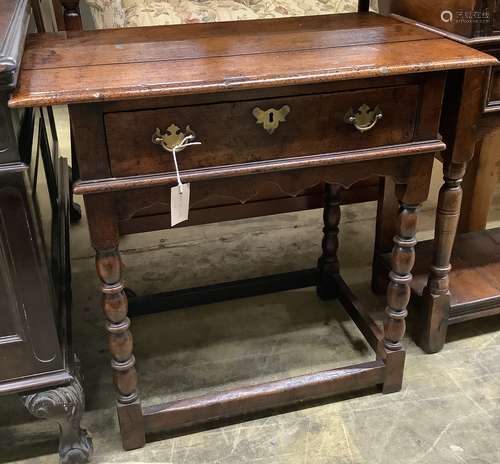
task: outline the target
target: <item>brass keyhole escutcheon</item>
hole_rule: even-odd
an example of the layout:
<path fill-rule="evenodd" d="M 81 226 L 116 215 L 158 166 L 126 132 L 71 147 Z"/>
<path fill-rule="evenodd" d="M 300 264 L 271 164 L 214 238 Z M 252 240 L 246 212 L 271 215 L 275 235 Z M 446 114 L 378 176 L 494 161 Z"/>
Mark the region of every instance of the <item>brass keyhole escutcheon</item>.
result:
<path fill-rule="evenodd" d="M 345 121 L 346 123 L 354 125 L 355 128 L 362 133 L 371 130 L 383 116 L 383 113 L 378 105 L 372 110 L 368 104 L 364 104 L 355 112 L 352 108 L 345 114 Z"/>
<path fill-rule="evenodd" d="M 191 129 L 189 125 L 188 125 L 183 133 L 176 124 L 171 124 L 166 130 L 166 132 L 162 134 L 159 128 L 157 128 L 152 138 L 153 143 L 160 145 L 167 151 L 173 151 L 174 147 L 177 147 L 175 151 L 181 151 L 186 147 L 180 146 L 186 137 L 190 137 L 190 140 L 194 140 L 196 136 L 194 132 Z"/>
<path fill-rule="evenodd" d="M 280 123 L 285 122 L 286 120 L 286 116 L 290 113 L 291 109 L 288 105 L 284 105 L 279 109 L 271 108 L 267 110 L 262 110 L 261 108 L 257 107 L 253 109 L 252 113 L 256 119 L 256 124 L 260 124 L 269 134 L 273 134 L 275 130 L 279 127 Z"/>

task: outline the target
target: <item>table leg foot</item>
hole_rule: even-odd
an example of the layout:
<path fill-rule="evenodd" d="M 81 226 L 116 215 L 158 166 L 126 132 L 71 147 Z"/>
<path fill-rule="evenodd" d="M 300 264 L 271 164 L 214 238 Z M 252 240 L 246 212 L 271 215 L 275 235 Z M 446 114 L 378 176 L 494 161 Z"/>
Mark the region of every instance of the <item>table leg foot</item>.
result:
<path fill-rule="evenodd" d="M 139 400 L 137 400 L 129 404 L 124 404 L 117 402 L 117 411 L 119 422 L 122 441 L 122 445 L 125 450 L 132 450 L 145 446 L 145 435 L 143 413 L 141 404 Z"/>
<path fill-rule="evenodd" d="M 114 376 L 114 383 L 117 389 L 118 416 L 124 449 L 132 449 L 144 446 L 145 438 L 141 405 L 137 385 L 137 373 L 135 367 L 135 358 L 133 354 L 133 340 L 130 328 L 130 320 L 128 316 L 128 301 L 121 275 L 121 260 L 118 248 L 109 250 L 97 250 L 96 263 L 97 272 L 102 282 L 102 301 L 103 311 L 107 320 L 106 328 L 108 333 L 108 345 L 111 356 L 111 365 Z"/>
<path fill-rule="evenodd" d="M 423 293 L 420 308 L 420 318 L 418 326 L 417 343 L 426 353 L 432 354 L 441 351 L 445 344 L 448 328 L 448 324 L 450 305 L 450 294 L 434 295 L 426 288 Z"/>
<path fill-rule="evenodd" d="M 444 175 L 444 182 L 440 190 L 436 218 L 433 261 L 431 266 L 427 285 L 423 292 L 423 297 L 421 302 L 419 326 L 420 332 L 417 338 L 419 344 L 427 353 L 434 353 L 439 351 L 443 348 L 446 338 L 450 308 L 449 276 L 451 269 L 450 261 L 458 224 L 462 199 L 462 181 L 466 168 L 466 163 L 453 163 L 445 162 L 443 167 Z"/>
<path fill-rule="evenodd" d="M 388 394 L 400 391 L 402 387 L 404 369 L 406 353 L 402 348 L 400 351 L 386 353 L 386 370 L 384 382 L 381 388 L 383 394 Z"/>

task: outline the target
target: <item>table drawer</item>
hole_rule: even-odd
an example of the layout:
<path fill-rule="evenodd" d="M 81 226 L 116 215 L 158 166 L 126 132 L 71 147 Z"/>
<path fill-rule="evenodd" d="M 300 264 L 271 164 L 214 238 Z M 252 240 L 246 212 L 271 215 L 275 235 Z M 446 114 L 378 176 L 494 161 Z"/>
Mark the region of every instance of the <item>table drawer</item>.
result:
<path fill-rule="evenodd" d="M 172 155 L 151 140 L 157 128 L 166 136 L 165 142 L 171 146 L 180 135 L 193 131 L 201 145 L 187 147 L 178 153 L 179 166 L 181 170 L 245 163 L 389 145 L 413 141 L 417 117 L 420 86 L 416 85 L 403 85 L 399 86 L 353 91 L 211 104 L 125 112 L 105 113 L 105 125 L 112 175 L 116 177 L 175 171 Z M 350 116 L 354 116 L 360 128 L 374 126 L 369 130 L 361 131 L 348 121 Z M 375 117 L 380 111 L 381 119 Z"/>

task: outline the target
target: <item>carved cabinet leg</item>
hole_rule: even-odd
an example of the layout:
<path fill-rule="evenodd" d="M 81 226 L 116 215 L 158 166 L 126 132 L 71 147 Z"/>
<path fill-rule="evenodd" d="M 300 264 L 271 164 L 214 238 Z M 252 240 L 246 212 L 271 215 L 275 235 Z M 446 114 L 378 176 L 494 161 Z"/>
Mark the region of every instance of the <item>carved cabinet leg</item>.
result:
<path fill-rule="evenodd" d="M 128 301 L 121 276 L 121 261 L 118 249 L 110 250 L 97 250 L 96 261 L 97 272 L 102 282 L 102 301 L 103 311 L 107 320 L 106 329 L 108 333 L 108 344 L 112 359 L 111 364 L 114 374 L 114 382 L 118 392 L 117 409 L 123 445 L 124 449 L 128 450 L 145 446 L 145 436 L 141 404 L 137 389 L 137 375 L 135 367 L 135 359 L 133 353 L 133 342 L 130 330 L 130 320 L 127 316 L 128 312 Z"/>
<path fill-rule="evenodd" d="M 84 398 L 82 386 L 76 376 L 71 384 L 47 391 L 38 392 L 26 395 L 22 398 L 26 409 L 34 416 L 38 418 L 54 420 L 58 422 L 60 433 L 59 449 L 60 463 L 65 464 L 80 464 L 89 462 L 93 453 L 92 440 L 86 431 L 79 426 L 84 409 Z"/>
<path fill-rule="evenodd" d="M 392 252 L 392 268 L 389 274 L 389 283 L 387 289 L 387 301 L 384 331 L 383 349 L 387 370 L 382 392 L 387 393 L 399 391 L 402 385 L 405 357 L 405 352 L 402 346 L 401 341 L 405 333 L 406 326 L 407 306 L 409 302 L 411 291 L 410 286 L 412 278 L 411 272 L 415 260 L 417 205 L 408 205 L 401 202 L 397 218 L 397 233 L 394 238 L 394 244 Z"/>
<path fill-rule="evenodd" d="M 444 168 L 444 183 L 440 190 L 437 211 L 434 244 L 434 253 L 427 286 L 424 290 L 420 315 L 418 343 L 420 347 L 430 354 L 441 350 L 445 342 L 447 332 L 450 306 L 449 275 L 451 268 L 450 261 L 459 218 L 462 195 L 461 183 L 466 169 L 466 163 L 445 163 Z"/>
<path fill-rule="evenodd" d="M 325 203 L 323 213 L 323 219 L 324 223 L 322 245 L 322 255 L 318 261 L 318 275 L 317 294 L 323 300 L 328 300 L 336 297 L 334 283 L 332 276 L 339 273 L 339 264 L 337 255 L 339 244 L 338 233 L 339 235 L 339 224 L 341 216 L 339 192 L 340 192 L 340 187 L 330 184 L 325 184 Z"/>

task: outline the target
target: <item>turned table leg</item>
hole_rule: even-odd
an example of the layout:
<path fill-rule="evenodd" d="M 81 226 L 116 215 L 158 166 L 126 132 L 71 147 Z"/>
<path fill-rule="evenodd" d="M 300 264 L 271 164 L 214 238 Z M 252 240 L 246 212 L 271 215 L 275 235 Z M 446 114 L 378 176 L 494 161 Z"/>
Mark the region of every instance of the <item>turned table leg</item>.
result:
<path fill-rule="evenodd" d="M 466 168 L 466 163 L 444 163 L 444 183 L 440 190 L 437 211 L 435 230 L 433 262 L 431 266 L 427 285 L 423 294 L 418 345 L 428 353 L 432 353 L 440 351 L 444 345 L 447 333 L 450 307 L 449 275 L 451 268 L 450 261 L 459 219 L 462 196 L 462 189 L 461 184 Z"/>
<path fill-rule="evenodd" d="M 124 288 L 124 284 L 121 278 L 121 261 L 118 249 L 102 250 L 97 249 L 96 266 L 98 275 L 102 283 L 102 305 L 104 314 L 107 320 L 106 327 L 108 335 L 108 344 L 111 357 L 111 366 L 113 370 L 115 385 L 118 391 L 117 409 L 124 450 L 128 450 L 144 446 L 145 442 L 141 405 L 137 388 L 137 375 L 135 367 L 135 359 L 133 353 L 133 341 L 130 329 L 130 320 L 127 316 L 128 312 L 128 301 Z"/>
<path fill-rule="evenodd" d="M 383 348 L 387 371 L 383 389 L 383 393 L 392 393 L 400 390 L 402 385 L 405 357 L 405 353 L 401 341 L 405 333 L 406 326 L 407 306 L 409 302 L 411 293 L 410 285 L 412 280 L 411 272 L 415 260 L 417 205 L 410 205 L 400 202 L 400 208 L 397 216 L 396 231 L 392 253 L 392 263 L 387 290 L 387 301 L 384 330 Z"/>
<path fill-rule="evenodd" d="M 122 278 L 122 265 L 118 249 L 119 241 L 118 221 L 115 212 L 113 197 L 109 195 L 88 195 L 84 197 L 92 245 L 96 251 L 96 270 L 101 282 L 102 302 L 102 307 L 106 322 L 106 329 L 108 336 L 108 345 L 111 356 L 111 366 L 113 371 L 114 381 L 118 394 L 117 401 L 117 410 L 123 447 L 127 450 L 143 447 L 145 443 L 145 435 L 143 413 L 137 387 L 137 376 L 133 351 L 133 341 L 130 329 L 130 320 L 128 316 L 128 301 Z"/>
<path fill-rule="evenodd" d="M 83 389 L 77 375 L 70 384 L 50 390 L 33 393 L 23 396 L 23 403 L 30 414 L 37 418 L 55 420 L 58 424 L 60 433 L 59 448 L 60 464 L 83 464 L 89 462 L 93 453 L 92 440 L 86 430 L 80 427 L 81 418 L 84 410 L 84 398 Z"/>
<path fill-rule="evenodd" d="M 339 235 L 339 225 L 341 216 L 340 203 L 340 187 L 330 184 L 325 184 L 325 203 L 323 213 L 323 219 L 324 223 L 322 245 L 322 255 L 318 261 L 318 275 L 317 294 L 323 300 L 327 300 L 335 298 L 335 289 L 333 276 L 339 273 L 339 264 L 337 255 L 339 244 L 338 233 Z"/>

